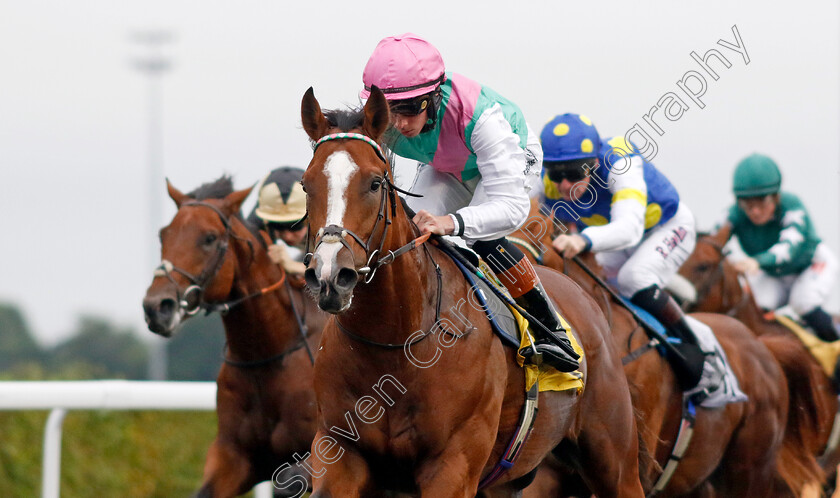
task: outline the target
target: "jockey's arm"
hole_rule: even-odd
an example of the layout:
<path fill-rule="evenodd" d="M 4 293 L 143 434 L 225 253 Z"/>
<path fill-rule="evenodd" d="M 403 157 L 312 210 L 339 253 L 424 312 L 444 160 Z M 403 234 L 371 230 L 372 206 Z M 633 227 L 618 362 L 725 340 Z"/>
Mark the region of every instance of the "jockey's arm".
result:
<path fill-rule="evenodd" d="M 810 222 L 807 212 L 800 203 L 801 216 L 783 216 L 782 229 L 779 240 L 766 251 L 753 256 L 762 270 L 771 271 L 797 260 L 808 247 L 806 243 L 807 233 L 805 228 Z"/>
<path fill-rule="evenodd" d="M 609 190 L 612 195 L 612 201 L 610 209 L 610 221 L 607 225 L 586 227 L 581 233 L 592 242 L 590 248 L 593 252 L 620 250 L 638 245 L 644 234 L 645 213 L 647 205 L 647 188 L 644 176 L 644 170 L 642 158 L 636 154 L 629 157 L 630 163 L 623 171 L 614 170 L 609 176 Z"/>
<path fill-rule="evenodd" d="M 734 244 L 730 243 L 733 233 L 733 224 L 729 214 L 724 221 L 717 223 L 715 232 L 708 236 L 708 241 L 713 243 L 730 264 L 740 273 L 747 275 L 755 274 L 760 268 L 759 264 L 754 258 L 747 255 L 739 243 Z"/>
<path fill-rule="evenodd" d="M 530 201 L 525 183 L 526 156 L 524 151 L 520 146 L 520 138 L 512 130 L 499 105 L 494 105 L 478 118 L 472 134 L 472 144 L 486 197 L 486 201 L 478 205 L 471 205 L 460 209 L 456 212 L 463 220 L 463 236 L 472 239 L 487 239 L 504 236 L 514 228 L 521 226 L 526 220 L 530 209 Z"/>

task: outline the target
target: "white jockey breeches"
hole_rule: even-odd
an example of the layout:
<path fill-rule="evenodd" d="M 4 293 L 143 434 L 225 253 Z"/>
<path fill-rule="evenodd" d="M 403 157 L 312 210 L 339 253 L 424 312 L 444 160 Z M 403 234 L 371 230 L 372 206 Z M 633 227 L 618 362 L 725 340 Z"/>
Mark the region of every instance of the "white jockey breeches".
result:
<path fill-rule="evenodd" d="M 616 251 L 600 252 L 596 256 L 597 261 L 603 266 L 608 278 L 616 284 L 622 296 L 631 297 L 638 291 L 654 285 L 664 288 L 668 282 L 693 251 L 696 243 L 696 230 L 694 217 L 689 208 L 680 202 L 677 212 L 670 220 L 646 234 L 639 245 L 635 247 Z"/>
<path fill-rule="evenodd" d="M 778 277 L 772 276 L 760 270 L 755 274 L 746 276 L 758 305 L 765 309 L 772 310 L 789 303 L 794 312 L 803 315 L 824 304 L 828 298 L 835 284 L 838 270 L 838 262 L 834 254 L 825 243 L 820 243 L 817 247 L 811 265 L 800 274 L 789 275 Z"/>

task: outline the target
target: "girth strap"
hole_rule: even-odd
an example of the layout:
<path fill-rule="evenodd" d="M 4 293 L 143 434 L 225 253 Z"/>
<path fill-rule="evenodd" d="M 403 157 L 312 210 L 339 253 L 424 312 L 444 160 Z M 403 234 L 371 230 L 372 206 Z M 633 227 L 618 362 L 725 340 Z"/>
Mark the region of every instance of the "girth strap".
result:
<path fill-rule="evenodd" d="M 647 496 L 649 498 L 655 496 L 664 490 L 675 472 L 692 439 L 696 417 L 696 409 L 690 397 L 684 396 L 683 400 L 682 413 L 679 432 L 675 441 L 670 455 L 661 475 L 654 485 L 651 491 Z"/>
<path fill-rule="evenodd" d="M 483 489 L 494 483 L 502 474 L 513 466 L 518 458 L 522 449 L 531 433 L 536 417 L 538 409 L 539 382 L 535 382 L 532 386 L 526 393 L 525 403 L 520 414 L 520 420 L 516 431 L 515 431 L 507 448 L 494 468 L 479 483 L 478 489 Z"/>

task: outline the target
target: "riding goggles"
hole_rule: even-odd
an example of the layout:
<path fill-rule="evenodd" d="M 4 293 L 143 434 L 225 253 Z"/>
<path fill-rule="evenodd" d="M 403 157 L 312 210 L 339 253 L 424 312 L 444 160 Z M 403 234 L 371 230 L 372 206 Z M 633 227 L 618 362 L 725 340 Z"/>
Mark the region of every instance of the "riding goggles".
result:
<path fill-rule="evenodd" d="M 559 184 L 565 179 L 572 183 L 583 180 L 588 174 L 590 167 L 585 163 L 574 161 L 573 163 L 557 162 L 544 162 L 543 166 L 546 169 L 547 175 L 551 181 Z"/>
<path fill-rule="evenodd" d="M 431 95 L 423 95 L 423 96 L 411 99 L 389 101 L 391 113 L 407 116 L 415 116 L 420 114 L 428 109 L 431 103 Z"/>

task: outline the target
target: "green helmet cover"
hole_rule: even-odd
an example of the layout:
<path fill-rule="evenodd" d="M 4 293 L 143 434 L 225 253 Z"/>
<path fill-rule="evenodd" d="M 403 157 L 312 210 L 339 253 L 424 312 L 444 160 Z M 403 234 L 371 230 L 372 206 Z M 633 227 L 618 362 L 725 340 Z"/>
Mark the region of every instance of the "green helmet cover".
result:
<path fill-rule="evenodd" d="M 778 193 L 780 190 L 782 177 L 777 164 L 769 157 L 759 154 L 753 154 L 740 161 L 736 167 L 733 177 L 733 192 L 736 197 L 752 197 Z"/>

